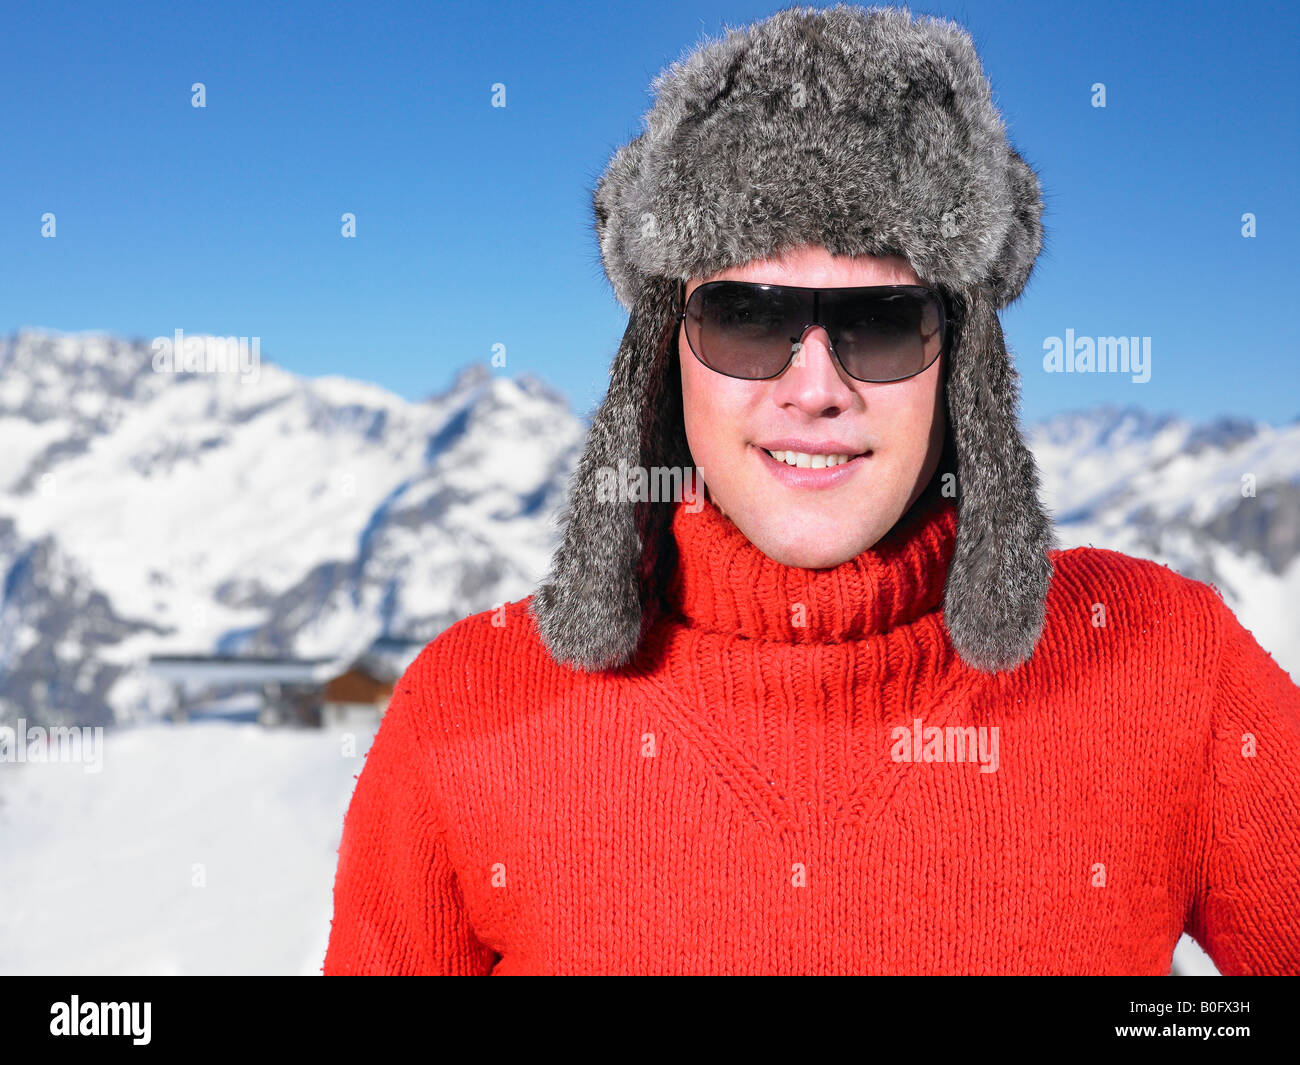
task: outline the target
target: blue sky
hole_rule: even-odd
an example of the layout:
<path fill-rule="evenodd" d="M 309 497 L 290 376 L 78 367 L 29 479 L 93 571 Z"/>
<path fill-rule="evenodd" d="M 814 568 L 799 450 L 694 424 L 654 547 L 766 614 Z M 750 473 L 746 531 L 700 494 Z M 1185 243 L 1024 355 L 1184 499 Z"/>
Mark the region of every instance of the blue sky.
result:
<path fill-rule="evenodd" d="M 612 152 L 639 131 L 652 76 L 703 37 L 765 16 L 785 4 L 654 3 L 24 4 L 4 0 L 5 72 L 0 81 L 0 333 L 26 326 L 146 337 L 197 332 L 260 337 L 262 355 L 298 373 L 364 377 L 415 400 L 447 386 L 458 369 L 506 345 L 507 373 L 530 371 L 558 386 L 581 414 L 599 402 L 626 319 L 602 273 L 590 215 L 590 191 Z M 1047 245 L 1022 300 L 1002 314 L 1009 343 L 1018 355 L 1027 418 L 1108 401 L 1207 417 L 1227 412 L 1284 422 L 1300 415 L 1296 273 L 1300 17 L 1294 4 L 972 3 L 911 4 L 911 11 L 952 17 L 972 31 L 1015 145 L 1042 177 Z M 1044 338 L 1074 334 L 1151 336 L 1151 377 L 1043 373 Z M 1090 85 L 1107 84 L 1107 108 L 1090 107 Z M 340 237 L 342 212 L 356 213 L 357 238 Z M 190 107 L 190 85 L 206 84 L 207 108 Z M 56 239 L 41 238 L 43 213 L 57 215 Z M 1257 215 L 1258 236 L 1241 237 L 1242 214 Z M 490 106 L 495 82 L 506 84 L 507 107 Z"/>

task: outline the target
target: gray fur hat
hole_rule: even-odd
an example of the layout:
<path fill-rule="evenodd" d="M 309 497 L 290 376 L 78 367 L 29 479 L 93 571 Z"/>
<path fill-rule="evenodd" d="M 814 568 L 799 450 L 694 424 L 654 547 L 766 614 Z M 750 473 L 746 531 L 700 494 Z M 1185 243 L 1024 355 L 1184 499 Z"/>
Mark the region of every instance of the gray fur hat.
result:
<path fill-rule="evenodd" d="M 653 79 L 654 100 L 640 134 L 616 152 L 593 191 L 595 227 L 606 274 L 630 320 L 613 364 L 608 394 L 595 416 L 563 510 L 564 537 L 530 608 L 552 658 L 584 670 L 612 669 L 631 661 L 661 602 L 675 559 L 670 527 L 674 503 L 610 501 L 598 481 L 611 468 L 690 467 L 675 360 L 679 282 L 775 255 L 788 245 L 817 244 L 838 255 L 903 255 L 924 283 L 944 290 L 953 306 L 955 333 L 945 371 L 949 469 L 956 474 L 958 531 L 943 598 L 944 622 L 959 656 L 978 670 L 1010 670 L 1030 656 L 1042 630 L 1055 536 L 1039 499 L 1037 469 L 1018 427 L 1018 376 L 1007 352 L 997 312 L 1021 294 L 1042 246 L 1042 199 L 1038 177 L 1011 145 L 969 33 L 953 22 L 894 9 L 842 5 L 821 9 L 794 6 L 687 53 Z"/>

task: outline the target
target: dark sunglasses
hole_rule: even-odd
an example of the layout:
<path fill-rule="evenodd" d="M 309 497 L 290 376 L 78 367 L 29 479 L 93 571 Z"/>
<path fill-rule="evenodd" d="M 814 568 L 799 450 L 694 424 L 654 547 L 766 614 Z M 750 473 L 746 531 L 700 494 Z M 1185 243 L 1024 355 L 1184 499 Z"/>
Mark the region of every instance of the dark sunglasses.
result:
<path fill-rule="evenodd" d="M 806 330 L 817 325 L 826 330 L 834 357 L 849 376 L 863 382 L 883 383 L 908 379 L 928 369 L 949 346 L 949 312 L 946 295 L 926 287 L 905 285 L 833 288 L 810 288 L 725 280 L 704 283 L 694 290 L 676 320 L 685 320 L 687 340 L 696 358 L 712 370 L 737 379 L 762 380 L 780 376 L 800 350 Z M 685 282 L 679 284 L 679 307 L 685 294 Z"/>

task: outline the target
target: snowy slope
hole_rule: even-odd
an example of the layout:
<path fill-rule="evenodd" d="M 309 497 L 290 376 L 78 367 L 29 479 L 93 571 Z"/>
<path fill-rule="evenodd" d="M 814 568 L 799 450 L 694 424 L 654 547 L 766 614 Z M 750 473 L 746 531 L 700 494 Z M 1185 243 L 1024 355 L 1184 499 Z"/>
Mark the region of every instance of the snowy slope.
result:
<path fill-rule="evenodd" d="M 117 729 L 105 735 L 102 770 L 89 774 L 78 764 L 9 765 L 0 777 L 0 852 L 6 856 L 6 874 L 0 877 L 0 974 L 188 975 L 208 974 L 319 975 L 332 917 L 332 888 L 344 813 L 373 736 L 373 724 L 357 723 L 352 753 L 346 753 L 344 732 L 276 731 L 257 726 L 214 723 Z"/>

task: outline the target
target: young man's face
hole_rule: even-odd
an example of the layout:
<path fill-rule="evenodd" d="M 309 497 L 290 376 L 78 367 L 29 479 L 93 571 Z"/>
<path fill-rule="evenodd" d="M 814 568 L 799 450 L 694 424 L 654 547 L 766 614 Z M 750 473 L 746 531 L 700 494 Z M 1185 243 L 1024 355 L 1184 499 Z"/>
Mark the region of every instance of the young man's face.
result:
<path fill-rule="evenodd" d="M 894 383 L 863 383 L 845 374 L 831 354 L 828 335 L 820 326 L 806 333 L 802 354 L 778 378 L 756 381 L 729 378 L 703 365 L 691 351 L 682 322 L 678 332 L 685 428 L 692 456 L 711 499 L 764 554 L 785 565 L 819 569 L 840 564 L 876 544 L 918 498 L 936 470 L 943 449 L 942 356 L 920 375 Z M 788 250 L 781 258 L 747 263 L 688 283 L 686 297 L 707 280 L 735 280 L 812 287 L 847 287 L 922 283 L 902 257 L 837 257 L 818 246 Z M 866 454 L 835 477 L 821 477 L 811 486 L 796 484 L 764 450 L 786 440 L 804 441 L 803 452 Z"/>

